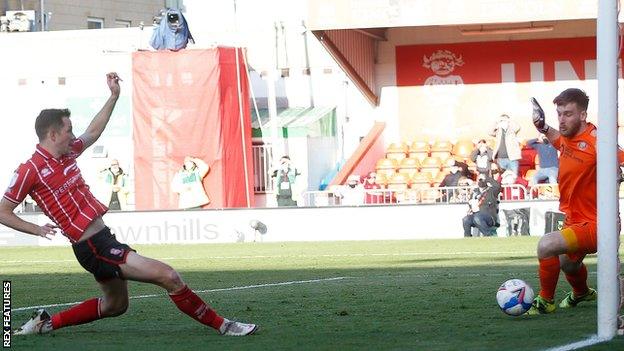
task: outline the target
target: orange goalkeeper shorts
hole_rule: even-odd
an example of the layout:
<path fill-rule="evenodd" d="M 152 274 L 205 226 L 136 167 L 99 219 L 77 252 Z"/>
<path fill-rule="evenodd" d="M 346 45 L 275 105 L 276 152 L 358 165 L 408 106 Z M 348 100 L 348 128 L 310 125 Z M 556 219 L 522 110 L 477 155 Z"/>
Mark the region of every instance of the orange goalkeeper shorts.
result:
<path fill-rule="evenodd" d="M 597 252 L 597 224 L 594 222 L 584 222 L 576 224 L 565 225 L 560 232 L 567 244 L 568 248 L 567 256 L 573 261 L 577 261 L 583 258 L 587 254 L 592 254 Z"/>

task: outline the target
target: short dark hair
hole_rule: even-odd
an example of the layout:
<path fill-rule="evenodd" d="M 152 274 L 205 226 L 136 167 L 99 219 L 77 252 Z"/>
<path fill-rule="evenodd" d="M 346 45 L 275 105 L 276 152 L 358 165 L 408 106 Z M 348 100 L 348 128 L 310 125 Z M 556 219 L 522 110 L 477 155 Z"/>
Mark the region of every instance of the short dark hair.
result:
<path fill-rule="evenodd" d="M 35 124 L 35 130 L 40 142 L 41 141 L 44 140 L 48 132 L 52 128 L 59 130 L 63 125 L 62 117 L 70 117 L 71 113 L 69 109 L 43 109 L 40 113 L 36 119 Z"/>
<path fill-rule="evenodd" d="M 574 102 L 580 108 L 584 111 L 586 111 L 588 107 L 589 102 L 589 98 L 583 90 L 576 88 L 569 88 L 560 93 L 553 101 L 554 104 L 558 106 L 563 105 Z"/>

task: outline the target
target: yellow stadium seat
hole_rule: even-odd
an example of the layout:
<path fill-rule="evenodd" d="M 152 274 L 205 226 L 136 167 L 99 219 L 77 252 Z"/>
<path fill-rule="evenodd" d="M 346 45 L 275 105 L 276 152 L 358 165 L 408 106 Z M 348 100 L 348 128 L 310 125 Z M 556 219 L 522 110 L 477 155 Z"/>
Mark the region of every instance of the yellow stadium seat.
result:
<path fill-rule="evenodd" d="M 394 160 L 395 159 L 382 158 L 377 161 L 375 169 L 394 169 L 398 168 L 398 161 Z"/>
<path fill-rule="evenodd" d="M 400 168 L 399 167 L 398 172 L 406 175 L 411 179 L 415 174 L 419 173 L 419 170 L 416 168 Z"/>
<path fill-rule="evenodd" d="M 419 185 L 426 184 L 428 188 L 429 187 L 431 183 L 432 179 L 430 173 L 421 173 L 419 172 L 412 176 L 411 181 L 412 187 L 415 185 Z"/>
<path fill-rule="evenodd" d="M 438 187 L 444 178 L 445 178 L 446 174 L 447 173 L 441 172 L 436 175 L 436 176 L 433 180 L 433 185 L 437 187 L 437 185 Z"/>
<path fill-rule="evenodd" d="M 451 152 L 453 148 L 453 144 L 449 141 L 435 141 L 431 147 L 431 152 L 446 152 L 451 153 Z"/>
<path fill-rule="evenodd" d="M 428 142 L 420 141 L 415 141 L 413 142 L 412 142 L 409 148 L 408 153 L 409 158 L 411 158 L 418 159 L 420 162 L 429 156 L 430 146 Z"/>
<path fill-rule="evenodd" d="M 475 148 L 475 146 L 473 142 L 469 140 L 459 140 L 454 146 L 452 152 L 452 154 L 464 160 L 465 160 L 469 159 L 472 152 Z"/>
<path fill-rule="evenodd" d="M 430 179 L 433 179 L 441 172 L 440 169 L 436 168 L 424 168 L 422 169 L 421 169 L 420 173 L 427 174 Z"/>
<path fill-rule="evenodd" d="M 387 152 L 400 152 L 407 153 L 409 150 L 407 143 L 403 142 L 399 143 L 391 143 L 388 147 L 386 151 Z"/>
<path fill-rule="evenodd" d="M 388 178 L 394 174 L 395 173 L 398 166 L 398 162 L 397 161 L 393 159 L 384 158 L 377 161 L 375 169 L 377 174 L 382 174 L 386 176 Z"/>
<path fill-rule="evenodd" d="M 410 144 L 409 148 L 409 152 L 415 152 L 426 153 L 428 154 L 430 150 L 430 145 L 428 142 L 422 141 L 414 141 Z"/>
<path fill-rule="evenodd" d="M 420 152 L 409 152 L 408 156 L 409 158 L 413 158 L 418 160 L 421 162 L 428 157 L 429 157 L 429 155 L 428 153 Z"/>
<path fill-rule="evenodd" d="M 411 177 L 418 172 L 419 166 L 420 168 L 420 163 L 418 159 L 408 158 L 402 159 L 399 165 L 398 172 L 402 173 L 407 174 Z"/>
<path fill-rule="evenodd" d="M 410 182 L 410 178 L 406 175 L 401 173 L 395 173 L 388 181 L 388 189 L 391 190 L 406 190 L 408 187 Z"/>
<path fill-rule="evenodd" d="M 405 158 L 400 162 L 399 167 L 400 169 L 409 168 L 418 168 L 422 165 L 420 165 L 420 161 L 417 159 L 409 158 Z"/>
<path fill-rule="evenodd" d="M 436 157 L 428 157 L 428 158 L 421 162 L 421 168 L 441 168 L 442 164 L 442 160 L 440 158 Z"/>
<path fill-rule="evenodd" d="M 386 157 L 390 159 L 394 159 L 398 161 L 399 161 L 407 157 L 408 147 L 407 143 L 402 142 L 404 143 L 394 143 L 390 144 L 386 151 Z"/>
<path fill-rule="evenodd" d="M 445 159 L 452 156 L 451 152 L 445 151 L 441 151 L 437 152 L 431 152 L 431 156 L 429 157 L 436 157 L 441 159 Z"/>

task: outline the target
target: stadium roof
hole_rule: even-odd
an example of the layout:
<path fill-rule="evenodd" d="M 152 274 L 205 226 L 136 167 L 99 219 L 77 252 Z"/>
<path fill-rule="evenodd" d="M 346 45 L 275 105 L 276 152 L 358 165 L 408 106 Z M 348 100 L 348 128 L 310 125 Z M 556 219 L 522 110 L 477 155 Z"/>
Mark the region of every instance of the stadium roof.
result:
<path fill-rule="evenodd" d="M 309 0 L 307 28 L 310 29 L 372 105 L 379 105 L 378 88 L 375 81 L 375 70 L 377 49 L 379 42 L 387 41 L 389 32 L 396 28 L 411 29 L 409 34 L 420 40 L 418 28 L 423 28 L 423 32 L 430 36 L 433 28 L 453 27 L 457 32 L 456 36 L 474 36 L 474 41 L 493 40 L 487 35 L 496 35 L 498 40 L 517 40 L 519 35 L 523 35 L 522 40 L 535 33 L 541 32 L 538 38 L 557 38 L 578 36 L 579 32 L 586 36 L 594 36 L 598 0 L 429 0 Z M 437 37 L 438 42 L 453 43 L 453 36 L 445 32 Z M 624 16 L 620 14 L 620 23 Z"/>

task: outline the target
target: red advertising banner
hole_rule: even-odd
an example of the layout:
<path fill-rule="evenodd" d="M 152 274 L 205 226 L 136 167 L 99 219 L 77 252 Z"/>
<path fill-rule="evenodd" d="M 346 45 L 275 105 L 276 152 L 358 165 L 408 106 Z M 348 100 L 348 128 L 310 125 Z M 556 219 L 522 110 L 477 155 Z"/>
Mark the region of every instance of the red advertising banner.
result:
<path fill-rule="evenodd" d="M 202 183 L 210 200 L 206 208 L 244 207 L 253 205 L 253 174 L 251 154 L 251 125 L 250 121 L 247 74 L 242 62 L 242 51 L 239 51 L 240 63 L 239 70 L 242 92 L 240 98 L 244 118 L 241 124 L 236 69 L 235 48 L 215 48 L 217 49 L 146 52 L 133 53 L 133 127 L 136 203 L 136 210 L 163 209 L 173 209 L 178 207 L 178 195 L 172 190 L 172 183 L 175 173 L 180 170 L 187 155 L 204 160 L 210 168 Z M 245 175 L 245 161 L 247 165 L 248 184 Z M 250 204 L 248 203 L 245 188 L 249 191 Z"/>
<path fill-rule="evenodd" d="M 577 80 L 595 79 L 596 37 L 576 38 L 482 42 L 396 46 L 396 74 L 398 86 L 451 85 L 514 82 Z"/>

